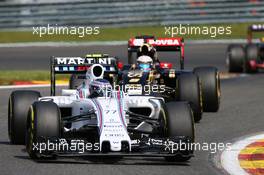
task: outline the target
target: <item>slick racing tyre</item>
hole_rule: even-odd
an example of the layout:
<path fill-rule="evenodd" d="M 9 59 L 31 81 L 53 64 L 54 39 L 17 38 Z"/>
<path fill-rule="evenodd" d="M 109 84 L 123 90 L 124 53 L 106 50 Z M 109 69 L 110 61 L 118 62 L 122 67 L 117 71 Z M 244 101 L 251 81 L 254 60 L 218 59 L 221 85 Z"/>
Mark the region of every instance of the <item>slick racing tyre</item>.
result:
<path fill-rule="evenodd" d="M 179 76 L 178 81 L 178 100 L 181 101 L 188 101 L 193 111 L 194 117 L 194 121 L 197 122 L 201 120 L 203 111 L 202 108 L 203 104 L 202 103 L 202 95 L 201 88 L 198 77 L 194 74 L 190 73 L 192 74 L 183 74 Z"/>
<path fill-rule="evenodd" d="M 79 77 L 82 76 L 86 76 L 84 75 L 77 74 L 73 74 L 70 76 L 69 85 L 69 89 L 77 89 L 77 87 L 81 85 L 84 81 L 84 79 Z"/>
<path fill-rule="evenodd" d="M 58 107 L 55 103 L 48 101 L 37 101 L 30 106 L 30 109 L 28 113 L 27 124 L 26 144 L 26 148 L 29 155 L 32 159 L 42 158 L 39 155 L 39 150 L 33 148 L 34 145 L 38 145 L 39 142 L 44 141 L 42 140 L 47 141 L 47 139 L 53 138 L 60 138 L 61 134 L 61 118 L 60 111 Z"/>
<path fill-rule="evenodd" d="M 252 61 L 252 60 L 257 62 L 257 60 L 259 56 L 259 49 L 257 45 L 255 44 L 250 44 L 246 46 L 245 51 L 246 55 L 244 63 L 244 72 L 247 73 L 254 73 L 258 70 L 256 69 L 254 70 L 250 67 L 249 62 Z"/>
<path fill-rule="evenodd" d="M 220 79 L 218 70 L 214 67 L 197 67 L 199 68 L 195 68 L 193 72 L 197 75 L 201 83 L 201 85 L 203 109 L 204 112 L 217 112 L 219 108 L 220 102 L 220 97 L 221 93 L 220 86 Z"/>
<path fill-rule="evenodd" d="M 227 51 L 227 61 L 226 59 L 227 65 L 229 72 L 242 72 L 243 70 L 243 65 L 245 58 L 245 52 L 243 46 L 239 45 L 235 44 L 237 45 L 229 45 Z"/>
<path fill-rule="evenodd" d="M 190 107 L 189 103 L 185 102 L 167 102 L 165 106 L 166 116 L 167 122 L 167 129 L 168 127 L 167 136 L 170 137 L 185 136 L 189 138 L 193 144 L 195 137 L 194 122 L 191 108 Z M 176 155 L 178 156 L 170 157 L 166 157 L 166 160 L 171 161 L 186 161 L 190 159 L 192 157 L 188 156 L 184 157 L 180 155 Z M 191 151 L 193 150 L 188 150 Z"/>
<path fill-rule="evenodd" d="M 37 101 L 40 96 L 41 96 L 39 92 L 35 91 L 24 90 L 21 90 L 17 91 L 13 91 L 10 96 L 9 98 L 8 109 L 8 133 L 10 141 L 13 144 L 23 144 L 25 143 L 26 123 L 28 111 L 31 104 L 35 101 Z"/>

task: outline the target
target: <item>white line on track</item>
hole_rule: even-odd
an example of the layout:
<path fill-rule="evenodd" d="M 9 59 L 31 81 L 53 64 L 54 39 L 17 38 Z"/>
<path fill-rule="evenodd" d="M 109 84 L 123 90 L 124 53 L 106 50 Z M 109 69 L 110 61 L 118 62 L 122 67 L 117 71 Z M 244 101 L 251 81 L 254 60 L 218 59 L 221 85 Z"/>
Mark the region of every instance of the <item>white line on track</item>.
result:
<path fill-rule="evenodd" d="M 46 87 L 50 87 L 50 85 L 48 84 L 44 84 L 42 85 L 12 85 L 0 86 L 0 89 L 12 89 L 27 88 L 39 88 Z M 68 86 L 65 84 L 66 85 L 61 84 L 63 85 L 55 85 L 58 86 Z"/>
<path fill-rule="evenodd" d="M 16 43 L 2 43 L 1 42 L 0 47 L 8 48 L 15 47 L 66 47 L 83 46 L 109 46 L 122 45 L 127 44 L 127 41 L 112 41 L 98 42 L 94 41 L 96 42 L 34 42 Z"/>
<path fill-rule="evenodd" d="M 245 148 L 248 145 L 252 143 L 258 141 L 256 140 L 264 139 L 264 133 L 259 133 L 256 135 L 247 137 L 235 142 L 231 145 L 231 149 L 223 151 L 220 158 L 221 158 L 221 164 L 222 166 L 229 174 L 234 175 L 248 175 L 248 173 L 241 168 L 239 163 L 238 156 L 241 150 Z"/>

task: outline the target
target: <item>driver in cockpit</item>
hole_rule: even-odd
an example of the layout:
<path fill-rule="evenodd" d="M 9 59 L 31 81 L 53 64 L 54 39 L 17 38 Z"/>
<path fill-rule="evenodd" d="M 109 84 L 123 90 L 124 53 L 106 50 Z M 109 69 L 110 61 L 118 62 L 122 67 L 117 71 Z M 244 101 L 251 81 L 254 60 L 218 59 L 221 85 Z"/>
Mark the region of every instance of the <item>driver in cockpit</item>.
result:
<path fill-rule="evenodd" d="M 132 68 L 135 69 L 137 67 L 142 70 L 144 71 L 148 71 L 152 69 L 155 65 L 155 64 L 159 62 L 157 58 L 157 54 L 156 50 L 152 45 L 148 44 L 144 44 L 138 49 L 137 54 L 137 63 L 132 65 Z"/>
<path fill-rule="evenodd" d="M 111 97 L 112 87 L 108 80 L 102 79 L 95 79 L 95 80 L 88 82 L 88 81 L 83 83 L 83 85 L 78 89 L 77 89 L 79 97 L 80 98 L 89 98 L 106 97 Z"/>

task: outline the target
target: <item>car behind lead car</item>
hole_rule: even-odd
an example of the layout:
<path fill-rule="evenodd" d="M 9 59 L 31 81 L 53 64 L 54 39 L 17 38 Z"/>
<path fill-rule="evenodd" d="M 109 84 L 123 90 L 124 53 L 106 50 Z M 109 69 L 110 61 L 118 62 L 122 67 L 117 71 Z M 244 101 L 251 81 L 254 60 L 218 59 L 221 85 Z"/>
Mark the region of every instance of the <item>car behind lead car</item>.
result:
<path fill-rule="evenodd" d="M 192 70 L 185 70 L 184 65 L 185 52 L 184 47 L 184 42 L 183 38 L 156 38 L 153 36 L 137 36 L 128 40 L 128 63 L 130 63 L 122 72 L 121 83 L 133 85 L 138 84 L 145 85 L 156 84 L 165 86 L 167 90 L 160 94 L 167 101 L 189 101 L 194 113 L 194 120 L 197 122 L 201 120 L 203 111 L 206 112 L 217 112 L 220 105 L 220 81 L 219 72 L 216 67 L 208 66 L 197 67 Z M 160 59 L 155 52 L 163 52 L 161 51 L 171 52 L 171 51 L 175 52 L 175 60 L 176 58 L 176 52 L 180 52 L 180 63 L 179 65 L 180 69 L 178 69 L 169 62 L 163 62 L 161 57 Z M 144 50 L 150 51 L 146 55 L 153 59 L 153 63 L 147 71 L 144 70 L 138 66 L 134 69 L 131 65 L 138 64 L 139 55 L 138 52 L 142 52 L 145 46 L 149 48 Z M 137 60 L 133 56 L 133 52 L 137 52 Z"/>
<path fill-rule="evenodd" d="M 226 58 L 227 65 L 229 72 L 236 72 L 255 73 L 264 69 L 264 37 L 260 38 L 260 43 L 252 43 L 252 34 L 260 32 L 264 32 L 264 25 L 262 24 L 254 24 L 248 27 L 247 41 L 247 43 L 245 46 L 238 44 L 232 44 L 228 46 L 227 51 L 227 60 Z"/>
<path fill-rule="evenodd" d="M 11 143 L 16 144 L 25 144 L 30 157 L 37 160 L 45 158 L 64 156 L 147 156 L 165 157 L 169 161 L 187 161 L 193 156 L 193 149 L 186 149 L 186 144 L 190 144 L 194 142 L 194 123 L 191 108 L 187 102 L 172 102 L 165 104 L 163 98 L 148 96 L 129 96 L 120 91 L 114 91 L 108 81 L 103 79 L 104 71 L 102 65 L 96 64 L 90 66 L 86 73 L 86 78 L 83 84 L 75 90 L 62 90 L 62 96 L 55 96 L 55 74 L 60 73 L 85 73 L 78 66 L 84 66 L 85 62 L 80 65 L 76 62 L 66 63 L 59 62 L 57 58 L 52 58 L 51 73 L 51 96 L 41 97 L 40 93 L 36 91 L 22 90 L 12 92 L 9 99 L 8 114 L 8 132 Z M 84 148 L 84 144 L 90 144 L 82 153 L 79 149 L 72 149 L 72 147 L 61 147 L 62 141 L 64 145 L 72 145 L 72 143 L 83 143 L 80 148 Z M 83 58 L 65 58 L 66 60 L 71 59 L 79 60 Z M 185 144 L 185 149 L 181 149 L 181 144 Z M 51 150 L 47 145 L 53 145 Z"/>
<path fill-rule="evenodd" d="M 128 44 L 128 65 L 122 66 L 123 64 L 117 58 L 109 56 L 105 54 L 98 55 L 98 59 L 111 59 L 114 61 L 108 62 L 111 64 L 100 64 L 108 71 L 109 67 L 113 67 L 116 71 L 109 74 L 108 72 L 105 78 L 110 80 L 110 82 L 117 84 L 117 83 L 121 86 L 140 87 L 153 86 L 151 85 L 165 86 L 165 91 L 158 94 L 164 98 L 166 102 L 171 101 L 188 101 L 190 104 L 194 114 L 194 118 L 195 122 L 199 122 L 202 118 L 202 112 L 217 112 L 219 108 L 221 92 L 220 87 L 220 77 L 219 72 L 216 67 L 209 66 L 197 67 L 192 70 L 184 70 L 184 43 L 183 38 L 156 38 L 153 36 L 137 36 L 137 37 L 129 39 Z M 152 67 L 149 72 L 144 72 L 136 67 L 136 69 L 132 69 L 132 65 L 136 63 L 136 61 L 133 56 L 133 52 L 138 52 L 139 48 L 146 44 L 152 45 L 156 51 L 171 51 L 180 52 L 180 70 L 177 70 L 170 62 L 162 62 L 162 58 L 156 58 L 153 60 L 159 59 L 159 61 L 155 63 L 155 67 Z M 74 89 L 83 82 L 83 75 L 76 75 L 72 74 L 69 85 L 70 89 Z"/>

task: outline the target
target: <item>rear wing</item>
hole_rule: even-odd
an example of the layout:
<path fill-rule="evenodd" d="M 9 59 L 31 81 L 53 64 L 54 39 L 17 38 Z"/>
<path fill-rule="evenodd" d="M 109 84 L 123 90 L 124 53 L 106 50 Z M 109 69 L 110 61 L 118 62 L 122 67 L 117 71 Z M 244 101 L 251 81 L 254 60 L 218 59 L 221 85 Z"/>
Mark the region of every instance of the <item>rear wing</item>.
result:
<path fill-rule="evenodd" d="M 151 45 L 156 48 L 157 51 L 173 51 L 180 52 L 180 63 L 181 69 L 184 69 L 184 39 L 182 38 L 156 38 L 153 36 L 137 36 L 137 37 L 129 39 L 128 44 L 128 56 L 129 58 L 132 57 L 132 53 L 137 51 L 139 47 L 146 43 Z"/>
<path fill-rule="evenodd" d="M 101 64 L 104 68 L 105 75 L 106 74 L 114 74 L 118 73 L 117 62 L 116 64 L 117 59 L 113 57 L 109 57 L 108 55 L 104 54 L 89 54 L 85 56 L 87 57 L 51 57 L 50 69 L 50 73 L 51 77 L 50 76 L 51 86 L 51 96 L 55 96 L 56 78 L 56 74 L 85 74 L 87 70 L 91 65 L 96 64 Z"/>
<path fill-rule="evenodd" d="M 248 34 L 247 35 L 248 43 L 252 43 L 253 33 L 258 32 L 264 32 L 264 24 L 252 24 L 254 25 L 250 25 L 248 28 Z"/>

